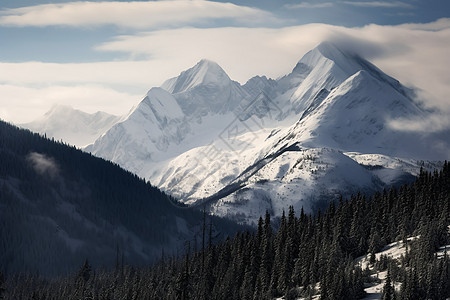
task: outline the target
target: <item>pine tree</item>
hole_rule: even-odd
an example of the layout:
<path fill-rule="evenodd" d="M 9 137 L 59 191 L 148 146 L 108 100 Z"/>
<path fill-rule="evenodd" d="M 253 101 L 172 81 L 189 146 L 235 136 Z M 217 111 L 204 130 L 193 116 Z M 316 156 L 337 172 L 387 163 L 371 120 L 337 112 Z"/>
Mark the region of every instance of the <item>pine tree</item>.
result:
<path fill-rule="evenodd" d="M 257 240 L 255 236 L 252 236 L 249 242 L 250 252 L 249 262 L 246 267 L 244 275 L 244 278 L 241 289 L 241 299 L 253 299 L 253 295 L 255 292 L 255 286 L 257 277 L 259 272 L 260 262 L 260 250 L 257 246 Z"/>
<path fill-rule="evenodd" d="M 86 259 L 83 265 L 80 269 L 78 273 L 78 278 L 84 279 L 82 280 L 85 282 L 87 282 L 90 278 L 92 269 L 87 259 Z"/>
<path fill-rule="evenodd" d="M 253 277 L 250 264 L 248 265 L 246 269 L 244 274 L 244 278 L 240 289 L 240 299 L 246 300 L 250 300 L 253 299 L 253 289 L 254 291 L 253 282 Z"/>
<path fill-rule="evenodd" d="M 379 233 L 378 233 L 377 229 L 373 228 L 372 228 L 370 237 L 369 238 L 369 247 L 368 251 L 370 255 L 370 263 L 373 264 L 375 263 L 375 253 L 376 253 L 380 250 L 381 246 L 381 242 Z"/>
<path fill-rule="evenodd" d="M 369 271 L 363 272 L 359 267 L 355 267 L 355 240 L 370 237 L 370 252 L 374 252 L 386 244 L 403 237 L 401 228 L 405 223 L 404 236 L 420 235 L 420 237 L 410 241 L 405 258 L 401 260 L 401 266 L 397 266 L 397 261 L 384 255 L 374 264 L 377 270 L 388 270 L 383 295 L 383 299 L 393 299 L 396 295 L 393 282 L 402 282 L 399 299 L 445 299 L 450 297 L 449 259 L 447 253 L 438 256 L 435 252 L 447 239 L 450 193 L 450 175 L 444 172 L 431 174 L 424 172 L 415 185 L 401 188 L 398 193 L 393 191 L 375 194 L 369 201 L 358 195 L 345 202 L 341 201 L 337 209 L 331 203 L 325 214 L 305 215 L 303 210 L 297 220 L 291 207 L 288 217 L 282 216 L 278 232 L 273 231 L 269 214 L 259 220 L 257 233 L 244 232 L 215 245 L 209 244 L 207 249 L 203 248 L 193 254 L 187 246 L 187 253 L 183 258 L 169 257 L 152 267 L 136 269 L 124 266 L 124 272 L 107 271 L 93 272 L 87 260 L 75 276 L 48 281 L 35 276 L 12 277 L 8 281 L 8 297 L 14 299 L 84 299 L 88 298 L 101 299 L 266 299 L 273 298 L 274 294 L 284 295 L 286 299 L 297 297 L 312 297 L 315 282 L 320 281 L 321 299 L 359 299 L 364 297 L 364 277 L 369 275 Z M 368 252 L 369 245 L 359 242 L 361 251 Z M 117 253 L 117 269 L 121 269 Z M 433 206 L 423 210 L 423 204 Z M 405 210 L 411 215 L 404 217 Z"/>
<path fill-rule="evenodd" d="M 274 257 L 272 241 L 272 228 L 270 219 L 270 215 L 268 211 L 266 213 L 264 223 L 262 240 L 261 244 L 262 248 L 261 262 L 260 264 L 259 281 L 261 285 L 262 293 L 263 297 L 271 294 L 270 286 L 272 270 L 272 266 Z"/>
<path fill-rule="evenodd" d="M 285 244 L 283 248 L 283 252 L 282 265 L 279 276 L 277 290 L 286 294 L 292 286 L 291 280 L 293 271 L 293 262 L 294 244 L 292 238 L 288 234 Z"/>
<path fill-rule="evenodd" d="M 388 269 L 386 277 L 385 284 L 383 288 L 383 292 L 382 299 L 385 300 L 393 300 L 395 296 L 394 295 L 394 289 L 392 284 L 390 270 Z"/>
<path fill-rule="evenodd" d="M 2 272 L 0 270 L 0 299 L 4 299 L 4 296 L 3 296 L 6 290 L 4 286 L 5 282 L 5 278 Z"/>
<path fill-rule="evenodd" d="M 187 242 L 187 252 L 185 257 L 185 261 L 183 269 L 179 272 L 176 282 L 176 299 L 183 300 L 191 299 L 190 298 L 190 274 L 189 265 L 190 259 L 189 261 L 190 253 L 190 244 L 191 243 Z"/>
<path fill-rule="evenodd" d="M 286 287 L 284 283 L 278 281 L 282 280 L 283 274 L 282 274 L 284 267 L 284 252 L 285 242 L 288 234 L 287 229 L 288 231 L 287 223 L 284 211 L 283 211 L 282 215 L 279 229 L 274 242 L 275 252 L 274 260 L 272 264 L 273 265 L 270 286 L 271 293 L 275 296 L 279 296 L 285 293 L 284 292 Z"/>

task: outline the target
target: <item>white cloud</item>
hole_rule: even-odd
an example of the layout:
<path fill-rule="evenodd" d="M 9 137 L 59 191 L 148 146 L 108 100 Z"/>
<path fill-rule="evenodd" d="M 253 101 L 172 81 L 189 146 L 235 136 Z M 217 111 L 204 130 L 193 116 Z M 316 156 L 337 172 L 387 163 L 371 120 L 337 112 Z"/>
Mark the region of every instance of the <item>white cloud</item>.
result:
<path fill-rule="evenodd" d="M 71 84 L 84 83 L 95 83 L 113 85 L 117 85 L 144 86 L 157 83 L 161 83 L 166 77 L 175 75 L 172 69 L 166 67 L 165 62 L 154 59 L 150 61 L 118 61 L 104 62 L 82 63 L 57 63 L 35 62 L 24 62 L 18 63 L 0 62 L 0 83 L 38 84 L 53 85 L 59 83 Z"/>
<path fill-rule="evenodd" d="M 233 79 L 243 83 L 251 77 L 257 74 L 275 77 L 283 75 L 291 70 L 299 58 L 309 50 L 318 44 L 326 35 L 328 26 L 314 24 L 296 27 L 278 28 L 240 28 L 234 27 L 201 29 L 195 28 L 185 28 L 173 30 L 164 30 L 136 35 L 122 36 L 113 41 L 101 44 L 96 49 L 100 51 L 117 51 L 129 53 L 131 57 L 146 55 L 154 61 L 166 61 L 166 68 L 172 68 L 178 71 L 176 75 L 181 71 L 192 66 L 202 58 L 206 58 L 218 62 Z"/>
<path fill-rule="evenodd" d="M 285 8 L 292 9 L 311 8 L 326 8 L 334 6 L 332 2 L 317 3 L 309 2 L 301 2 L 297 4 L 288 4 L 284 5 Z"/>
<path fill-rule="evenodd" d="M 360 28 L 349 28 L 320 24 L 313 24 L 275 29 L 261 28 L 224 28 L 167 30 L 132 36 L 122 36 L 113 41 L 99 45 L 98 50 L 127 52 L 133 55 L 146 54 L 156 59 L 167 60 L 185 68 L 193 64 L 198 60 L 205 57 L 217 61 L 234 79 L 243 82 L 255 74 L 277 77 L 289 72 L 300 57 L 323 40 L 331 40 L 355 51 L 373 62 L 384 71 L 409 86 L 413 86 L 423 90 L 424 99 L 428 99 L 427 103 L 449 111 L 450 75 L 448 68 L 450 64 L 450 30 L 443 25 L 450 23 L 446 21 L 439 21 L 439 30 L 421 30 L 430 26 L 424 24 L 418 29 L 401 26 L 389 26 L 371 25 Z M 429 25 L 436 29 L 437 25 Z"/>
<path fill-rule="evenodd" d="M 57 4 L 46 4 L 10 9 L 0 11 L 0 25 L 21 27 L 28 26 L 50 26 L 59 25 L 81 27 L 108 25 L 114 25 L 125 28 L 149 29 L 164 26 L 174 27 L 184 24 L 195 24 L 218 19 L 229 19 L 246 24 L 271 20 L 276 20 L 270 13 L 259 9 L 227 3 L 197 0 L 171 0 L 167 1 L 102 2 L 73 2 Z"/>
<path fill-rule="evenodd" d="M 450 18 L 442 18 L 433 22 L 421 24 L 413 24 L 415 23 L 408 24 L 404 24 L 398 26 L 400 27 L 413 30 L 424 30 L 437 31 L 450 28 Z"/>
<path fill-rule="evenodd" d="M 427 133 L 438 132 L 450 129 L 450 118 L 446 115 L 440 114 L 438 113 L 433 115 L 426 119 L 401 119 L 391 120 L 388 125 L 392 128 L 399 131 L 412 132 L 420 132 Z"/>
<path fill-rule="evenodd" d="M 392 8 L 404 8 L 411 9 L 415 8 L 415 6 L 411 4 L 403 2 L 397 1 L 343 1 L 340 3 L 343 3 L 349 5 L 363 7 L 371 7 Z"/>
<path fill-rule="evenodd" d="M 50 109 L 52 105 L 57 104 L 69 105 L 75 108 L 91 113 L 101 110 L 113 114 L 119 115 L 124 114 L 141 99 L 143 95 L 130 94 L 118 92 L 110 88 L 93 85 L 63 86 L 54 86 L 42 88 L 34 88 L 15 85 L 3 84 L 0 88 L 0 118 L 18 124 L 29 122 L 42 115 Z"/>
<path fill-rule="evenodd" d="M 120 104 L 120 97 L 124 96 L 124 103 L 138 102 L 150 87 L 159 85 L 165 80 L 192 66 L 200 59 L 207 58 L 218 62 L 232 78 L 243 83 L 253 75 L 266 75 L 274 78 L 289 73 L 301 57 L 308 51 L 324 40 L 331 40 L 351 48 L 370 60 L 388 74 L 398 79 L 404 84 L 422 89 L 420 95 L 427 106 L 437 106 L 448 113 L 450 109 L 450 73 L 447 68 L 450 64 L 450 22 L 448 18 L 428 24 L 413 24 L 394 26 L 371 25 L 360 28 L 349 28 L 320 24 L 316 24 L 279 28 L 183 28 L 122 36 L 98 46 L 97 51 L 120 51 L 130 55 L 147 56 L 147 61 L 100 62 L 96 63 L 62 64 L 30 62 L 26 63 L 0 63 L 0 81 L 4 86 L 0 86 L 1 102 L 0 116 L 9 120 L 14 120 L 29 110 L 37 111 L 37 106 L 49 108 L 56 98 L 54 93 L 49 93 L 49 86 L 75 84 L 66 101 L 80 109 L 87 107 L 88 102 L 97 109 L 108 111 L 112 106 Z M 80 97 L 82 87 L 94 84 L 112 93 L 120 86 L 125 93 L 116 92 L 110 105 L 100 99 L 108 98 L 100 95 L 107 93 L 98 91 L 90 96 Z M 11 86 L 33 86 L 20 93 L 12 90 Z M 37 99 L 40 101 L 28 106 L 31 99 Z M 131 87 L 134 92 L 130 92 L 126 87 Z M 73 103 L 84 103 L 82 107 Z"/>

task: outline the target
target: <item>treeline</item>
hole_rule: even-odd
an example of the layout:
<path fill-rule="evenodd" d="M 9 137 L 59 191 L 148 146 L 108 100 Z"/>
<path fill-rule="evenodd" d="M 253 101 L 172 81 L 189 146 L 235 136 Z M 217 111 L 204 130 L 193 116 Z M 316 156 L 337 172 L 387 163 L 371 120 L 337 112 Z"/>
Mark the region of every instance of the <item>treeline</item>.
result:
<path fill-rule="evenodd" d="M 383 299 L 444 299 L 450 296 L 450 273 L 448 256 L 444 254 L 438 257 L 436 253 L 440 246 L 449 244 L 450 188 L 450 166 L 446 161 L 441 171 L 432 173 L 422 172 L 414 184 L 376 194 L 369 198 L 359 194 L 346 201 L 331 203 L 326 210 L 315 215 L 306 215 L 302 210 L 297 218 L 292 207 L 281 217 L 278 230 L 274 231 L 269 214 L 259 220 L 257 232 L 243 232 L 216 245 L 208 241 L 208 229 L 204 221 L 201 248 L 195 251 L 187 243 L 184 258 L 163 258 L 156 266 L 144 268 L 135 268 L 118 264 L 113 271 L 92 271 L 87 260 L 77 275 L 51 280 L 30 276 L 9 277 L 4 285 L 6 299 L 242 299 L 268 299 L 281 296 L 291 299 L 301 296 L 308 297 L 320 292 L 320 299 L 358 299 L 364 297 L 364 285 L 372 271 L 388 270 Z M 406 255 L 398 262 L 383 256 L 377 261 L 374 254 L 393 241 L 404 241 L 408 247 Z M 369 254 L 373 268 L 362 270 L 355 262 L 355 258 Z M 395 291 L 393 281 L 401 283 L 400 289 Z M 406 238 L 416 236 L 412 242 Z"/>

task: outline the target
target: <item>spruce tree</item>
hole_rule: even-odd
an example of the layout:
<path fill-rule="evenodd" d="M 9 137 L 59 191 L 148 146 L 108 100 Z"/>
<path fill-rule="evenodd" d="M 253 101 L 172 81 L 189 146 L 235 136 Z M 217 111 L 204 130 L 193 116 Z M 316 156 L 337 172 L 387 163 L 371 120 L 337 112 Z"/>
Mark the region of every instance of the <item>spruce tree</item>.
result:
<path fill-rule="evenodd" d="M 393 300 L 395 296 L 394 295 L 394 289 L 392 283 L 391 277 L 390 270 L 388 269 L 386 277 L 385 284 L 383 288 L 383 292 L 382 297 L 383 300 Z"/>
<path fill-rule="evenodd" d="M 86 282 L 90 279 L 91 275 L 92 268 L 91 267 L 87 259 L 86 259 L 83 265 L 80 269 L 78 273 L 78 278 L 82 279 L 85 283 Z"/>
<path fill-rule="evenodd" d="M 272 236 L 272 228 L 270 219 L 270 215 L 268 211 L 266 213 L 264 223 L 262 240 L 261 244 L 262 250 L 260 267 L 260 271 L 258 276 L 259 278 L 259 283 L 261 284 L 262 294 L 263 297 L 271 295 L 270 285 L 271 279 L 273 259 L 274 259 Z"/>
<path fill-rule="evenodd" d="M 3 296 L 6 290 L 6 288 L 4 286 L 5 282 L 5 278 L 2 272 L 0 270 L 0 299 L 4 299 L 4 296 Z"/>

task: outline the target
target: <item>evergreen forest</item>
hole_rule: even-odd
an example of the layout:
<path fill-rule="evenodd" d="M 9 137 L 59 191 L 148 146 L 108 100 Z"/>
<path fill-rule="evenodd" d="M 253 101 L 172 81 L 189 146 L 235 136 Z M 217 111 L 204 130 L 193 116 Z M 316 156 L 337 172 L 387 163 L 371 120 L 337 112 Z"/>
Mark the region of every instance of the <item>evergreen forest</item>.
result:
<path fill-rule="evenodd" d="M 10 276 L 2 280 L 2 291 L 4 299 L 272 299 L 278 297 L 289 299 L 320 297 L 320 299 L 362 299 L 365 295 L 364 288 L 377 278 L 373 275 L 387 270 L 382 299 L 445 299 L 450 297 L 450 269 L 446 246 L 449 242 L 450 208 L 450 166 L 446 161 L 441 171 L 430 172 L 422 171 L 414 183 L 375 194 L 369 197 L 359 194 L 350 198 L 330 203 L 326 210 L 313 215 L 306 214 L 302 211 L 296 213 L 291 206 L 277 223 L 276 229 L 268 213 L 260 219 L 256 231 L 243 231 L 218 243 L 212 243 L 212 233 L 204 214 L 200 250 L 186 242 L 183 256 L 162 256 L 159 262 L 148 267 L 125 265 L 118 259 L 114 269 L 95 269 L 90 266 L 96 262 L 86 260 L 75 274 L 49 279 L 30 274 Z M 406 247 L 405 254 L 398 259 L 374 255 L 392 242 L 404 243 Z M 366 255 L 371 263 L 365 268 L 361 268 L 356 259 Z"/>
<path fill-rule="evenodd" d="M 8 279 L 11 274 L 27 273 L 48 278 L 75 273 L 86 258 L 90 260 L 94 268 L 113 268 L 116 263 L 117 252 L 130 265 L 149 265 L 161 256 L 162 250 L 168 255 L 183 253 L 184 241 L 192 239 L 201 233 L 202 212 L 182 206 L 173 199 L 146 181 L 114 164 L 57 141 L 47 139 L 41 136 L 0 121 L 0 270 Z M 232 236 L 238 231 L 246 228 L 224 219 L 216 217 L 211 219 L 215 235 Z"/>

